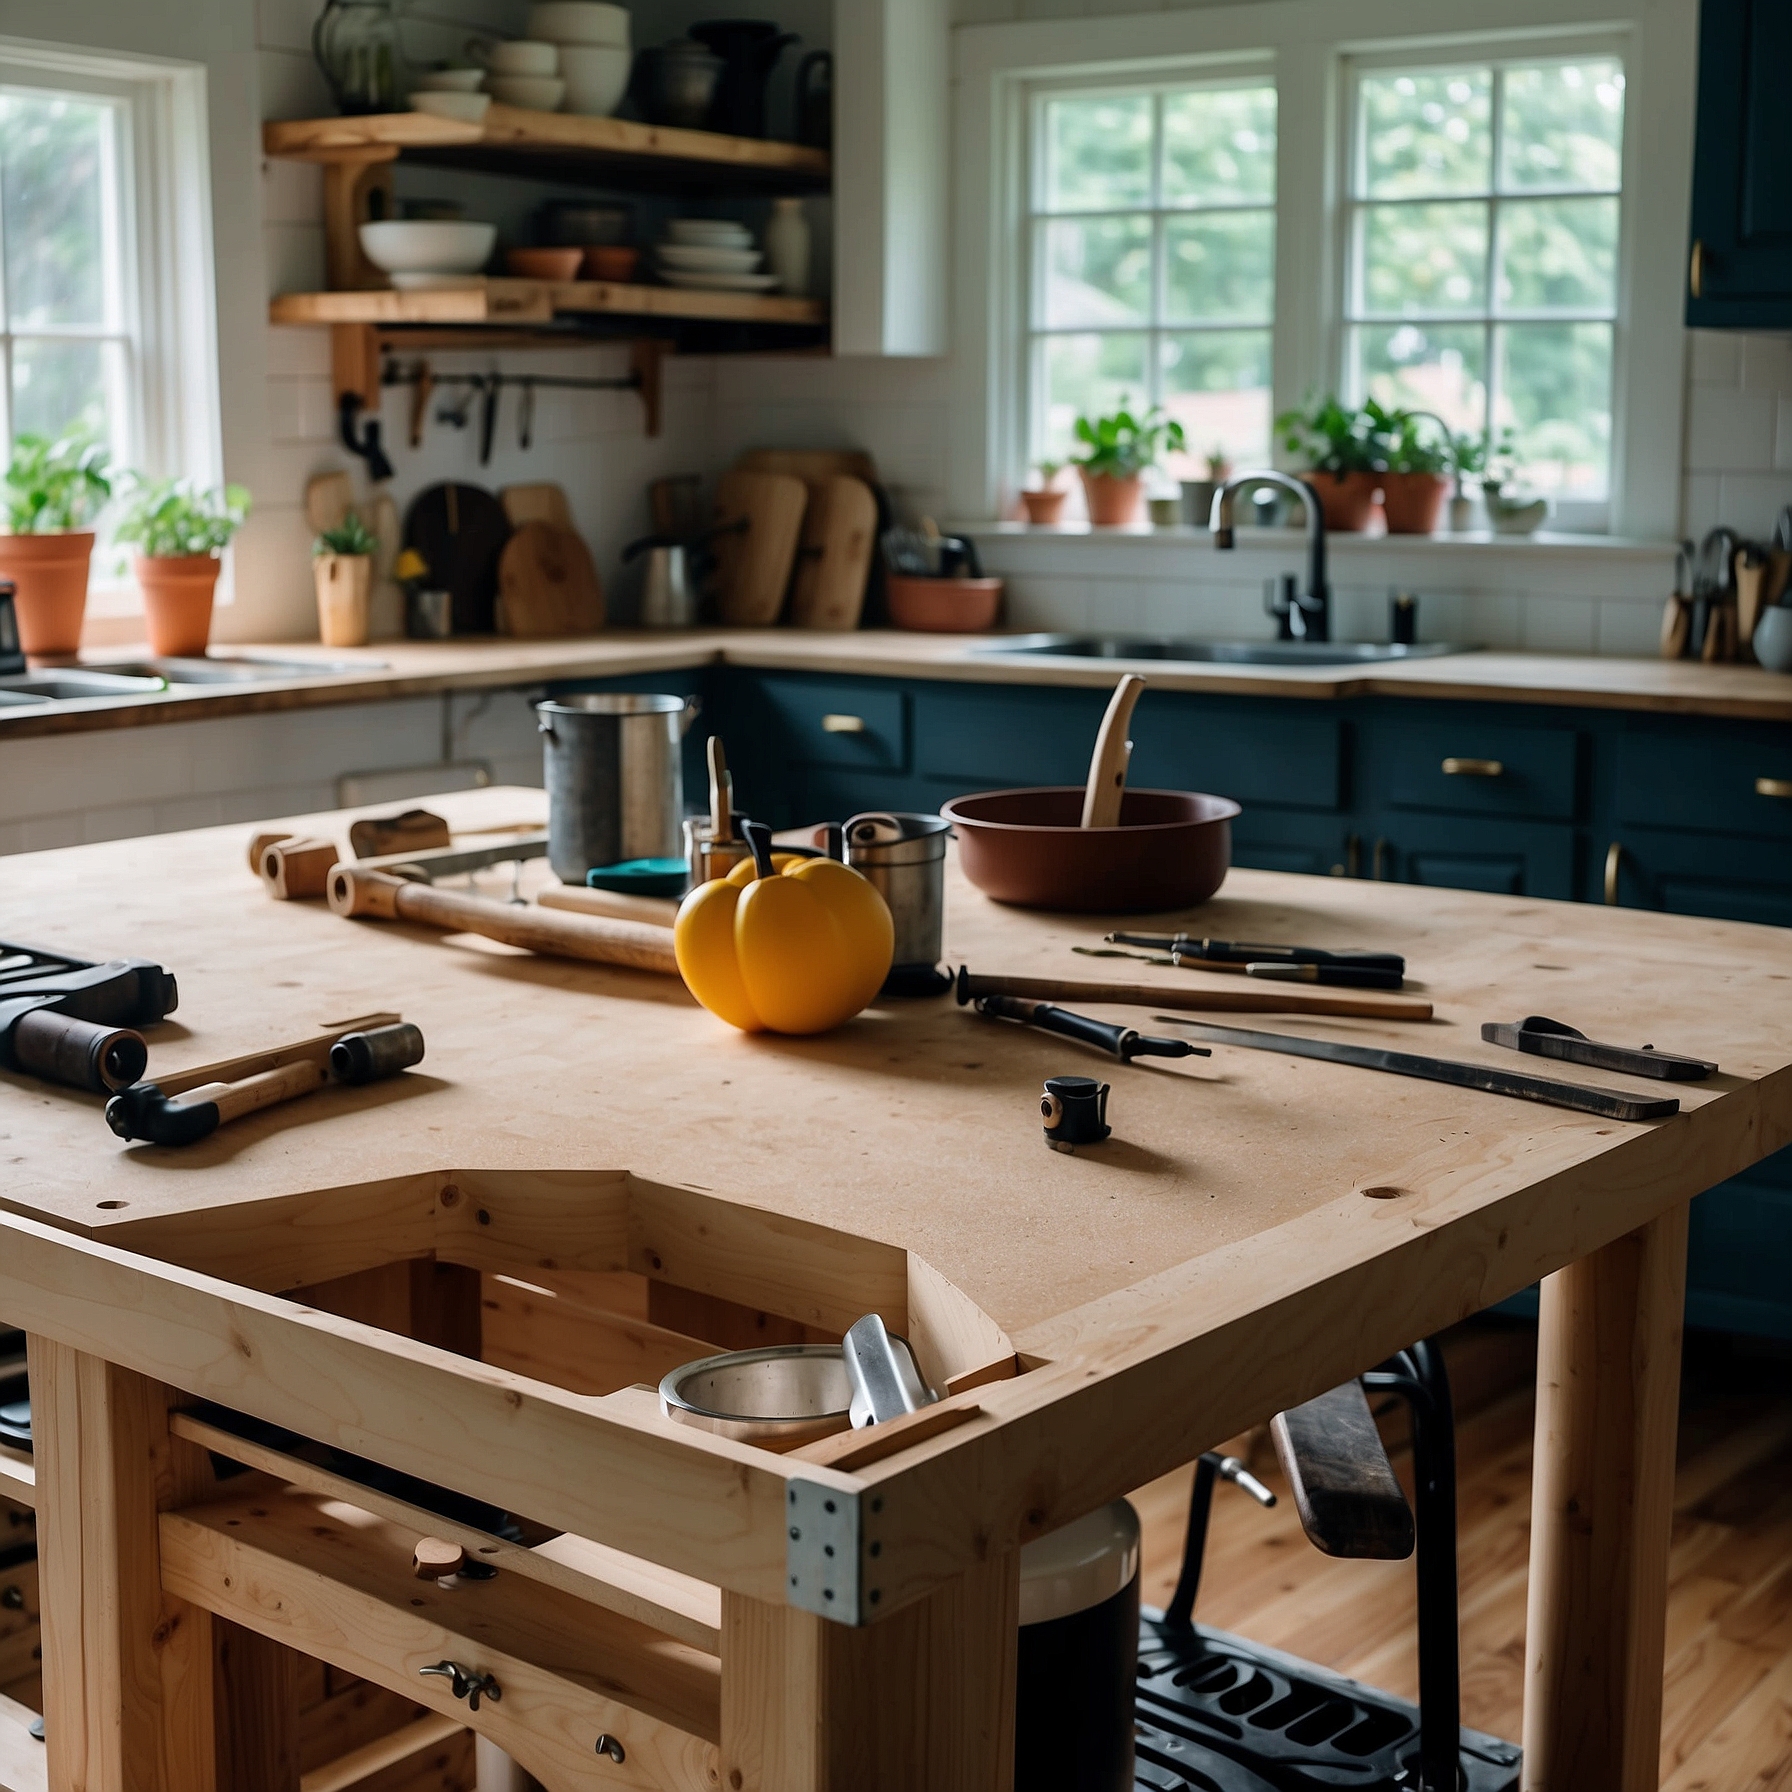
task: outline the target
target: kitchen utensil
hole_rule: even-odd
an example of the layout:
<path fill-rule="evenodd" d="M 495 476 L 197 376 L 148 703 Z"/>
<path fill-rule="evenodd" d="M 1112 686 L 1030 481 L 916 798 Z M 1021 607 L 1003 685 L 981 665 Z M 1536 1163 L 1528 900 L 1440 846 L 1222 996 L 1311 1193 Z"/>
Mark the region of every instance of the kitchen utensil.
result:
<path fill-rule="evenodd" d="M 1316 965 L 1391 971 L 1404 976 L 1405 960 L 1399 954 L 1345 949 L 1341 951 L 1307 946 L 1237 942 L 1180 933 L 1169 935 L 1116 931 L 1105 936 L 1107 941 L 1181 953 L 1184 957 L 1233 965 L 1270 964 Z"/>
<path fill-rule="evenodd" d="M 1080 825 L 1085 829 L 1118 827 L 1132 745 L 1127 733 L 1134 708 L 1147 682 L 1137 675 L 1126 674 L 1116 686 L 1099 729 L 1088 775 Z"/>
<path fill-rule="evenodd" d="M 559 110 L 567 91 L 567 81 L 561 76 L 494 75 L 488 77 L 488 88 L 493 98 L 502 105 L 524 110 L 552 112 Z"/>
<path fill-rule="evenodd" d="M 1685 657 L 1691 637 L 1693 592 L 1696 575 L 1697 550 L 1691 541 L 1682 541 L 1676 551 L 1674 586 L 1664 611 L 1660 642 L 1661 658 L 1677 659 Z"/>
<path fill-rule="evenodd" d="M 877 889 L 889 908 L 895 931 L 892 967 L 885 985 L 886 994 L 940 994 L 947 985 L 937 968 L 941 957 L 944 902 L 944 863 L 950 826 L 941 816 L 917 813 L 872 812 L 855 815 L 844 826 L 846 861 Z"/>
<path fill-rule="evenodd" d="M 1209 1041 L 1339 1063 L 1527 1100 L 1614 1120 L 1645 1121 L 1669 1117 L 1680 1110 L 1678 1098 L 1647 1098 L 1474 1064 L 1339 1042 L 1249 1030 L 1160 1016 L 1164 1021 L 1188 1028 Z"/>
<path fill-rule="evenodd" d="M 1106 1116 L 1110 1087 L 1084 1075 L 1069 1075 L 1047 1078 L 1039 1105 L 1046 1145 L 1055 1151 L 1071 1155 L 1078 1146 L 1101 1143 L 1112 1135 Z"/>
<path fill-rule="evenodd" d="M 689 628 L 698 621 L 698 599 L 690 564 L 690 550 L 683 544 L 634 543 L 624 554 L 625 563 L 645 552 L 647 559 L 643 574 L 638 620 L 641 627 L 652 629 Z"/>
<path fill-rule="evenodd" d="M 404 545 L 418 553 L 427 568 L 428 589 L 449 592 L 450 633 L 490 633 L 493 629 L 500 557 L 512 530 L 501 504 L 493 494 L 478 486 L 447 482 L 429 487 L 417 495 L 405 517 Z"/>
<path fill-rule="evenodd" d="M 1722 524 L 1707 533 L 1697 550 L 1692 587 L 1691 619 L 1687 645 L 1688 652 L 1695 658 L 1704 658 L 1712 615 L 1716 607 L 1733 597 L 1733 566 L 1739 543 L 1734 531 Z"/>
<path fill-rule="evenodd" d="M 627 284 L 634 281 L 638 271 L 640 250 L 630 245 L 593 245 L 584 250 L 581 270 L 583 278 L 617 284 Z"/>
<path fill-rule="evenodd" d="M 506 517 L 511 526 L 518 529 L 530 522 L 546 523 L 565 528 L 572 527 L 570 506 L 563 488 L 552 481 L 512 485 L 502 488 L 498 495 Z"/>
<path fill-rule="evenodd" d="M 614 113 L 627 91 L 633 62 L 632 54 L 626 46 L 568 45 L 561 48 L 560 57 L 565 89 L 564 106 L 569 113 L 585 116 L 608 116 Z"/>
<path fill-rule="evenodd" d="M 1289 1013 L 1377 1019 L 1424 1021 L 1433 1017 L 1432 1003 L 1418 998 L 1374 992 L 1356 993 L 1282 992 L 1244 988 L 1192 988 L 1188 986 L 1118 983 L 1057 977 L 1029 977 L 972 973 L 968 966 L 959 968 L 954 993 L 961 1006 L 990 995 L 1036 1001 L 1159 1007 L 1188 1012 Z"/>
<path fill-rule="evenodd" d="M 705 1357 L 670 1371 L 658 1385 L 662 1410 L 668 1418 L 742 1442 L 782 1452 L 849 1429 L 853 1389 L 840 1346 L 803 1344 L 772 1346 Z"/>
<path fill-rule="evenodd" d="M 708 779 L 709 822 L 714 837 L 719 840 L 732 839 L 735 833 L 732 805 L 732 778 L 727 768 L 724 744 L 719 735 L 711 735 L 706 744 L 706 764 Z"/>
<path fill-rule="evenodd" d="M 859 625 L 877 531 L 877 504 L 871 489 L 855 477 L 836 475 L 808 487 L 798 561 L 790 595 L 790 621 L 797 627 L 851 631 Z"/>
<path fill-rule="evenodd" d="M 407 96 L 407 105 L 414 111 L 471 125 L 482 124 L 493 102 L 491 94 L 479 92 L 418 90 Z"/>
<path fill-rule="evenodd" d="M 672 694 L 588 693 L 537 703 L 550 808 L 550 864 L 562 883 L 582 884 L 592 866 L 609 865 L 626 859 L 674 857 L 680 849 L 683 808 L 682 737 L 696 713 L 695 706 Z"/>
<path fill-rule="evenodd" d="M 1211 1056 L 1211 1051 L 1184 1041 L 1143 1035 L 1133 1029 L 1094 1019 L 1051 1004 L 1003 996 L 985 996 L 975 1003 L 978 1012 L 990 1018 L 1006 1019 L 1090 1044 L 1127 1063 L 1139 1056 L 1178 1058 L 1194 1055 Z"/>
<path fill-rule="evenodd" d="M 764 253 L 756 248 L 716 245 L 704 245 L 663 242 L 656 247 L 656 256 L 662 264 L 675 270 L 693 273 L 745 273 L 755 271 L 764 259 Z"/>
<path fill-rule="evenodd" d="M 833 58 L 829 50 L 821 49 L 807 53 L 799 63 L 794 83 L 794 102 L 796 118 L 795 138 L 799 144 L 826 149 L 831 147 L 833 136 Z"/>
<path fill-rule="evenodd" d="M 341 525 L 354 502 L 353 481 L 346 471 L 313 476 L 306 484 L 304 503 L 307 525 L 315 535 Z"/>
<path fill-rule="evenodd" d="M 684 893 L 688 882 L 688 865 L 683 857 L 645 857 L 594 868 L 587 874 L 586 883 L 589 888 L 613 893 L 651 897 L 678 897 Z"/>
<path fill-rule="evenodd" d="M 763 234 L 768 268 L 778 279 L 780 290 L 794 296 L 806 296 L 810 290 L 813 238 L 801 195 L 788 195 L 773 199 L 772 215 Z"/>
<path fill-rule="evenodd" d="M 717 20 L 690 25 L 688 35 L 711 50 L 724 62 L 706 123 L 709 129 L 742 137 L 762 138 L 767 136 L 766 89 L 771 73 L 786 47 L 801 40 L 795 32 L 781 32 L 773 22 L 747 20 Z"/>
<path fill-rule="evenodd" d="M 580 535 L 562 524 L 530 520 L 515 530 L 500 556 L 496 625 L 499 633 L 526 638 L 587 635 L 602 628 L 605 616 L 603 593 L 592 558 Z"/>
<path fill-rule="evenodd" d="M 699 817 L 686 817 L 683 826 L 690 885 L 693 890 L 710 881 L 726 877 L 737 865 L 753 857 L 751 848 L 743 838 L 724 838 L 713 833 L 708 823 Z"/>
<path fill-rule="evenodd" d="M 745 225 L 734 219 L 675 218 L 667 222 L 667 237 L 671 242 L 699 246 L 749 247 L 752 243 L 752 234 Z"/>
<path fill-rule="evenodd" d="M 528 17 L 528 37 L 561 45 L 595 45 L 627 48 L 630 42 L 630 12 L 625 6 L 605 3 L 601 0 L 539 0 L 530 9 Z"/>
<path fill-rule="evenodd" d="M 417 589 L 407 592 L 405 629 L 408 636 L 419 639 L 447 639 L 454 633 L 453 593 L 442 589 Z"/>
<path fill-rule="evenodd" d="M 367 916 L 476 934 L 548 956 L 611 964 L 672 976 L 678 973 L 669 929 L 502 902 L 460 891 L 452 891 L 346 865 L 338 865 L 330 878 L 330 909 L 347 918 Z"/>
<path fill-rule="evenodd" d="M 1628 1074 L 1675 1081 L 1700 1081 L 1716 1073 L 1718 1066 L 1714 1063 L 1656 1051 L 1652 1045 L 1630 1048 L 1597 1042 L 1564 1023 L 1540 1016 L 1529 1016 L 1517 1023 L 1483 1023 L 1481 1030 L 1483 1040 L 1520 1051 Z"/>
<path fill-rule="evenodd" d="M 924 632 L 955 633 L 985 633 L 996 627 L 1006 583 L 1002 578 L 917 578 L 887 573 L 885 580 L 885 594 L 890 623 L 896 628 Z"/>
<path fill-rule="evenodd" d="M 313 26 L 311 42 L 313 56 L 328 85 L 337 110 L 346 115 L 395 112 L 402 83 L 403 59 L 398 23 L 391 0 L 329 0 Z"/>
<path fill-rule="evenodd" d="M 923 1377 L 906 1340 L 890 1335 L 881 1316 L 870 1312 L 848 1329 L 842 1341 L 842 1355 L 851 1388 L 849 1414 L 851 1426 L 859 1428 L 890 1421 L 934 1403 L 940 1398 Z"/>
<path fill-rule="evenodd" d="M 470 275 L 485 267 L 496 240 L 496 226 L 489 223 L 387 219 L 362 223 L 357 230 L 363 252 L 376 267 L 389 275 L 402 274 Z"/>
<path fill-rule="evenodd" d="M 580 248 L 538 248 L 520 247 L 506 251 L 506 270 L 515 277 L 555 282 L 569 282 L 576 279 L 583 263 L 585 251 Z"/>
<path fill-rule="evenodd" d="M 1766 593 L 1772 568 L 1770 551 L 1751 543 L 1746 546 L 1739 557 L 1735 571 L 1736 594 L 1736 658 L 1749 646 L 1766 600 Z"/>
<path fill-rule="evenodd" d="M 786 475 L 754 473 L 736 469 L 724 474 L 718 484 L 715 505 L 716 524 L 723 529 L 744 520 L 746 529 L 718 537 L 715 584 L 720 620 L 728 626 L 769 626 L 779 619 L 794 562 L 808 497 L 803 481 Z"/>
<path fill-rule="evenodd" d="M 951 800 L 940 811 L 954 825 L 960 845 L 960 864 L 969 880 L 993 899 L 1021 906 L 1094 913 L 1155 913 L 1194 906 L 1208 899 L 1223 883 L 1230 860 L 1230 822 L 1241 810 L 1231 799 L 1197 793 L 1128 789 L 1123 796 L 1118 827 L 1081 828 L 1085 787 L 1042 787 L 981 793 Z"/>
<path fill-rule="evenodd" d="M 425 1054 L 423 1034 L 414 1024 L 397 1021 L 373 1030 L 344 1033 L 333 1042 L 326 1060 L 305 1055 L 278 1067 L 228 1080 L 207 1081 L 174 1094 L 155 1083 L 140 1083 L 111 1097 L 104 1112 L 107 1124 L 119 1138 L 175 1147 L 195 1143 L 232 1121 L 272 1105 L 314 1093 L 332 1079 L 352 1087 L 387 1079 L 420 1062 Z"/>
<path fill-rule="evenodd" d="M 539 890 L 536 900 L 540 906 L 577 913 L 640 922 L 671 929 L 674 925 L 679 904 L 677 900 L 578 886 L 566 886 L 555 884 Z"/>
<path fill-rule="evenodd" d="M 1792 607 L 1781 604 L 1765 608 L 1757 623 L 1753 644 L 1756 659 L 1762 667 L 1780 673 L 1792 672 Z"/>
<path fill-rule="evenodd" d="M 724 63 L 710 48 L 688 37 L 680 37 L 643 53 L 637 88 L 648 122 L 692 129 L 701 128 L 708 118 Z"/>
<path fill-rule="evenodd" d="M 490 72 L 501 76 L 552 77 L 562 72 L 559 45 L 548 41 L 524 39 L 492 42 L 486 49 L 486 60 Z"/>

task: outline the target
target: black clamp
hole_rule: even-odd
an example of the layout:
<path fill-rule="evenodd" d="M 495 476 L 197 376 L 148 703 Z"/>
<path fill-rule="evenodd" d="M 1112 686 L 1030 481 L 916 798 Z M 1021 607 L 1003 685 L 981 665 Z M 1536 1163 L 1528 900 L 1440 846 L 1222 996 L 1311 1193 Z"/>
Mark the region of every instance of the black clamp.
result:
<path fill-rule="evenodd" d="M 1109 1086 L 1087 1076 L 1067 1075 L 1046 1079 L 1040 1103 L 1045 1141 L 1055 1151 L 1070 1152 L 1080 1145 L 1100 1143 L 1110 1137 L 1112 1129 L 1106 1122 L 1106 1108 Z"/>
<path fill-rule="evenodd" d="M 369 479 L 377 484 L 393 478 L 394 469 L 382 447 L 380 422 L 377 416 L 370 416 L 362 423 L 360 414 L 366 408 L 360 394 L 345 390 L 338 399 L 339 436 L 345 449 L 365 462 Z"/>
<path fill-rule="evenodd" d="M 466 1700 L 470 1712 L 478 1712 L 482 1696 L 495 1704 L 501 1701 L 501 1690 L 495 1678 L 477 1670 L 466 1668 L 450 1660 L 418 1668 L 419 1676 L 438 1676 L 450 1679 L 452 1695 L 457 1700 Z"/>

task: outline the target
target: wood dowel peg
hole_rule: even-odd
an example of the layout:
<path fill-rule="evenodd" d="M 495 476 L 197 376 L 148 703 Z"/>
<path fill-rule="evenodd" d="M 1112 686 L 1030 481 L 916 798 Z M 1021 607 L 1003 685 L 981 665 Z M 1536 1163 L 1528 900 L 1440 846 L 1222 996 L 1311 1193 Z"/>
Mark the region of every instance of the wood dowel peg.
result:
<path fill-rule="evenodd" d="M 295 838 L 288 831 L 258 831 L 252 836 L 248 851 L 248 865 L 257 876 L 261 876 L 263 856 L 268 848 L 281 842 Z"/>
<path fill-rule="evenodd" d="M 465 1563 L 465 1552 L 461 1546 L 449 1540 L 431 1536 L 426 1536 L 419 1539 L 413 1551 L 412 1568 L 414 1575 L 420 1580 L 435 1580 L 458 1574 Z"/>
<path fill-rule="evenodd" d="M 340 856 L 335 844 L 321 839 L 290 837 L 265 848 L 259 870 L 269 894 L 279 900 L 322 897 L 326 895 L 330 876 Z"/>

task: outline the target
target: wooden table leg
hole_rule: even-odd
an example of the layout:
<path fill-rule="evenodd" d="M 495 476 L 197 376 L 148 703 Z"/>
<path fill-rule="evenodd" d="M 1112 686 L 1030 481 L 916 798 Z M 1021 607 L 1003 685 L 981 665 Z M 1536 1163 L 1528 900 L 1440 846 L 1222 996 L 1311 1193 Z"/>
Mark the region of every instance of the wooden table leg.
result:
<path fill-rule="evenodd" d="M 721 1749 L 723 1792 L 1009 1792 L 1013 1785 L 1013 1727 L 1018 1625 L 1018 1551 L 987 1562 L 929 1597 L 862 1629 L 846 1627 L 798 1610 L 723 1593 Z"/>
<path fill-rule="evenodd" d="M 1658 1784 L 1665 1620 L 1684 1300 L 1688 1209 L 1685 1205 L 1546 1279 L 1542 1286 L 1523 1743 L 1525 1792 L 1650 1792 Z"/>

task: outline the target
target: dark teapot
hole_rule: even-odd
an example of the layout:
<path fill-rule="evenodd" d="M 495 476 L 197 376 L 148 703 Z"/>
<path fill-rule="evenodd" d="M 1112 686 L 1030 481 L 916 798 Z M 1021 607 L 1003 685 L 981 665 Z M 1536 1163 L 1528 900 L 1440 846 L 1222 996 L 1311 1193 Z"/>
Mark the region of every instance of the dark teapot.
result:
<path fill-rule="evenodd" d="M 724 61 L 707 120 L 710 129 L 743 137 L 763 138 L 767 135 L 766 90 L 770 76 L 784 50 L 801 39 L 796 33 L 784 32 L 773 22 L 748 20 L 716 20 L 691 25 L 688 36 L 705 45 Z"/>

